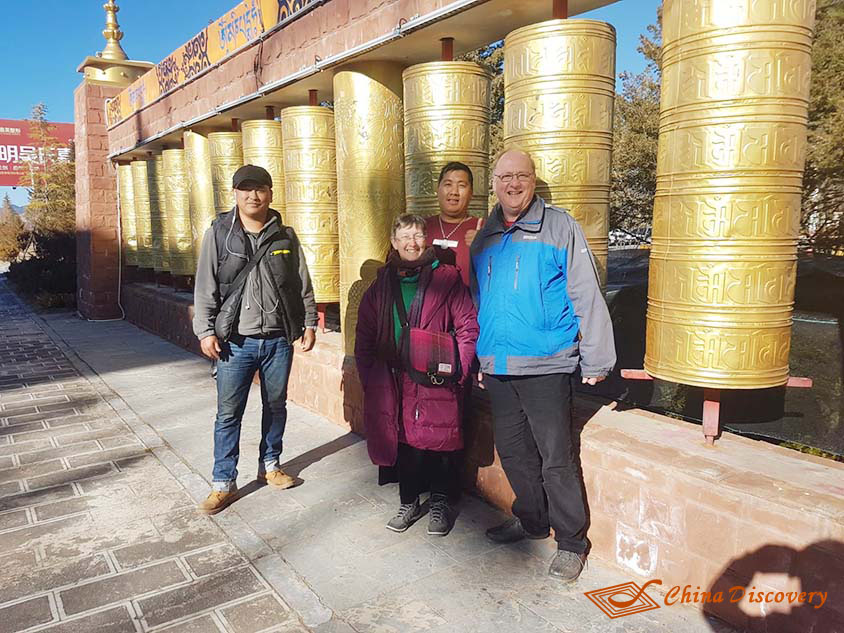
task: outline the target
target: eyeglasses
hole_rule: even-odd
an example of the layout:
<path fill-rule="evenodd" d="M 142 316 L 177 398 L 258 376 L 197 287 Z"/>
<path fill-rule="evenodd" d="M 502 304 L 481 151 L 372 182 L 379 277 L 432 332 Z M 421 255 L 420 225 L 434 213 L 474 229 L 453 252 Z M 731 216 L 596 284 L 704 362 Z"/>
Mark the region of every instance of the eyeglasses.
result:
<path fill-rule="evenodd" d="M 400 243 L 408 243 L 412 241 L 423 241 L 426 237 L 426 235 L 422 233 L 415 233 L 417 234 L 409 235 L 395 236 L 394 239 Z"/>
<path fill-rule="evenodd" d="M 530 180 L 535 174 L 531 173 L 506 173 L 501 175 L 497 174 L 493 174 L 503 183 L 509 183 L 515 179 L 521 182 L 526 182 Z"/>

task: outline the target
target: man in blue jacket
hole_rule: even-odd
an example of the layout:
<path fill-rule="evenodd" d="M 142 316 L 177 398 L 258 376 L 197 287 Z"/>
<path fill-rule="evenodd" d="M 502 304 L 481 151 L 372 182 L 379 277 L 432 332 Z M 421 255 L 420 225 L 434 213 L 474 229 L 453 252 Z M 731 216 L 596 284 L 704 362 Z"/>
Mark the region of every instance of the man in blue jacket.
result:
<path fill-rule="evenodd" d="M 582 482 L 572 444 L 571 422 L 572 374 L 580 364 L 583 383 L 594 385 L 605 378 L 616 362 L 611 320 L 600 287 L 595 264 L 579 224 L 564 210 L 549 205 L 537 195 L 535 165 L 527 153 L 513 149 L 502 154 L 494 168 L 494 188 L 499 201 L 472 244 L 473 291 L 479 310 L 480 336 L 476 347 L 481 369 L 478 379 L 489 392 L 493 413 L 495 442 L 501 462 L 516 497 L 512 507 L 514 518 L 487 531 L 487 536 L 495 542 L 510 543 L 526 538 L 546 538 L 552 526 L 559 549 L 550 566 L 549 575 L 571 583 L 580 575 L 586 560 L 586 517 Z"/>

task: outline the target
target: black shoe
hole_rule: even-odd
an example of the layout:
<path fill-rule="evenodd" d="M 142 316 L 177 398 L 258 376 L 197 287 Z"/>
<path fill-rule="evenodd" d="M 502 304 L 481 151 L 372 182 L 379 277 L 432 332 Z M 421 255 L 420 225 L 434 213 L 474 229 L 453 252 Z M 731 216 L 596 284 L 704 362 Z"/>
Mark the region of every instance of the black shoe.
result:
<path fill-rule="evenodd" d="M 451 512 L 446 495 L 438 494 L 432 494 L 430 501 L 429 519 L 429 523 L 427 531 L 427 535 L 445 536 L 449 533 L 452 527 Z"/>
<path fill-rule="evenodd" d="M 415 521 L 421 517 L 423 513 L 417 497 L 412 503 L 406 504 L 401 504 L 397 513 L 386 525 L 387 529 L 397 532 L 405 532 Z"/>
<path fill-rule="evenodd" d="M 568 583 L 574 582 L 579 577 L 585 566 L 586 560 L 586 555 L 564 550 L 558 550 L 549 567 L 549 575 L 562 581 Z"/>
<path fill-rule="evenodd" d="M 547 538 L 550 534 L 550 530 L 540 533 L 531 533 L 525 529 L 518 517 L 514 517 L 499 525 L 486 530 L 486 536 L 491 540 L 498 543 L 512 543 L 517 542 L 525 538 L 536 539 L 542 539 Z"/>

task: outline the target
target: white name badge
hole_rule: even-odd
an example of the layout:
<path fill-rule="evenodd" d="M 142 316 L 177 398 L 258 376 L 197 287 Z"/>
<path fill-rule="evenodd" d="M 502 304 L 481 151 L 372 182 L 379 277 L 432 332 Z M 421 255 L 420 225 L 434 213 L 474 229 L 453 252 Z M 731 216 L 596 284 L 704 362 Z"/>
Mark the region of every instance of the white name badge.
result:
<path fill-rule="evenodd" d="M 439 239 L 434 239 L 432 243 L 434 246 L 438 246 L 442 248 L 457 248 L 459 242 L 455 240 Z"/>
<path fill-rule="evenodd" d="M 438 370 L 439 372 L 450 373 L 452 370 L 452 365 L 447 363 L 439 363 L 438 366 Z"/>

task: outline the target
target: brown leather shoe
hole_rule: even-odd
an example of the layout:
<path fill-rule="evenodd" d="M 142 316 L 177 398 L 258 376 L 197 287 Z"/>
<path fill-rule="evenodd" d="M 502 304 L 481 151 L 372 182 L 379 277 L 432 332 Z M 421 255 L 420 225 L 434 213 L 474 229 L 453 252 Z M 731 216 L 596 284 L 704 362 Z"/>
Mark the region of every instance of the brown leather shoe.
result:
<path fill-rule="evenodd" d="M 198 511 L 204 514 L 211 515 L 218 513 L 224 509 L 235 500 L 236 494 L 236 490 L 230 491 L 219 491 L 213 490 L 204 501 L 198 505 Z"/>
<path fill-rule="evenodd" d="M 279 489 L 286 489 L 294 486 L 296 481 L 295 478 L 285 473 L 281 470 L 277 470 L 264 473 L 259 473 L 257 477 L 257 481 Z"/>

